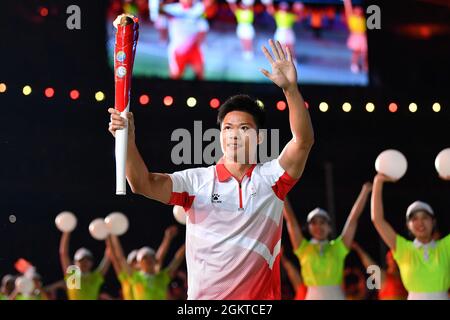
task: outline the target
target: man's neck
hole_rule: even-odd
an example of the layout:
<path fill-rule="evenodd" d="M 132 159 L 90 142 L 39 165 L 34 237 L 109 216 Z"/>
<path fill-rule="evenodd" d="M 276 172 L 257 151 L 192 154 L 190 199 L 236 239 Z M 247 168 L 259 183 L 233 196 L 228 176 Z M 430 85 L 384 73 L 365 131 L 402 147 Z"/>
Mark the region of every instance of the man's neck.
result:
<path fill-rule="evenodd" d="M 224 164 L 226 168 L 233 176 L 239 180 L 243 180 L 242 179 L 245 174 L 252 166 L 252 164 L 245 164 L 224 160 Z"/>

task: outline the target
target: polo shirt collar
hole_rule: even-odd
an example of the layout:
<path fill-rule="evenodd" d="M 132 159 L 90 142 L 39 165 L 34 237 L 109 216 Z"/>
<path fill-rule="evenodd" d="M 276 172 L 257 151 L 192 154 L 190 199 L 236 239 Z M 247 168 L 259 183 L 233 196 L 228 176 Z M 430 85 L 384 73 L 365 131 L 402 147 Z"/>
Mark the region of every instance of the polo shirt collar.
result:
<path fill-rule="evenodd" d="M 413 243 L 416 248 L 433 248 L 433 250 L 436 246 L 436 244 L 435 240 L 430 241 L 429 243 L 425 244 L 421 242 L 417 239 L 414 239 Z"/>
<path fill-rule="evenodd" d="M 224 182 L 229 180 L 233 176 L 225 166 L 222 159 L 216 164 L 216 169 L 217 175 L 219 182 Z M 255 168 L 256 164 L 253 164 L 247 171 L 244 176 L 246 176 L 250 178 L 253 170 Z"/>

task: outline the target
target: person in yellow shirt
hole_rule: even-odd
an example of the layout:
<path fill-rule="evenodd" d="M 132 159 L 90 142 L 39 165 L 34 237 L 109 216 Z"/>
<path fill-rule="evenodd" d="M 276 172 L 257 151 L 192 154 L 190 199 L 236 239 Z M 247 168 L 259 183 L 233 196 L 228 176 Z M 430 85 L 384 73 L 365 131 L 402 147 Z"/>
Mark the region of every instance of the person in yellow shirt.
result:
<path fill-rule="evenodd" d="M 134 250 L 130 252 L 126 259 L 125 259 L 120 241 L 117 236 L 111 235 L 107 239 L 108 252 L 118 279 L 121 285 L 122 297 L 125 300 L 135 300 L 133 292 L 134 292 L 133 286 L 134 284 L 133 279 L 140 270 L 140 264 L 137 259 L 138 250 Z M 174 225 L 167 228 L 165 231 L 163 240 L 157 251 L 156 256 L 155 270 L 158 272 L 162 269 L 162 265 L 171 243 L 178 233 L 178 228 Z"/>
<path fill-rule="evenodd" d="M 133 284 L 133 295 L 136 300 L 167 300 L 167 295 L 168 287 L 177 270 L 185 258 L 185 245 L 183 244 L 176 252 L 175 256 L 167 267 L 157 271 L 157 263 L 155 251 L 149 247 L 144 247 L 139 250 L 137 255 L 137 259 L 140 265 L 140 271 L 134 273 L 132 278 Z"/>
<path fill-rule="evenodd" d="M 448 300 L 448 291 L 450 287 L 450 235 L 438 240 L 433 240 L 436 218 L 433 209 L 429 204 L 418 200 L 407 207 L 406 218 L 407 227 L 414 237 L 414 241 L 410 241 L 399 235 L 385 219 L 382 195 L 384 182 L 395 182 L 390 178 L 381 174 L 377 174 L 374 179 L 371 203 L 372 222 L 383 240 L 392 251 L 399 268 L 402 281 L 408 293 L 408 300 Z"/>
<path fill-rule="evenodd" d="M 346 19 L 350 34 L 348 38 L 347 43 L 348 48 L 352 51 L 351 63 L 350 68 L 353 73 L 357 73 L 361 71 L 360 64 L 364 72 L 368 72 L 368 49 L 366 31 L 366 21 L 362 7 L 359 6 L 353 7 L 350 0 L 344 0 L 345 14 Z"/>
<path fill-rule="evenodd" d="M 253 40 L 255 36 L 255 30 L 253 25 L 254 19 L 254 7 L 253 9 L 254 0 L 242 0 L 239 5 L 236 4 L 236 0 L 227 0 L 230 9 L 236 17 L 237 25 L 236 33 L 238 38 L 240 39 L 243 50 L 243 58 L 246 60 L 250 60 L 254 57 L 253 46 Z"/>
<path fill-rule="evenodd" d="M 101 287 L 104 281 L 104 276 L 108 270 L 110 265 L 110 262 L 106 254 L 97 268 L 93 270 L 94 262 L 93 254 L 87 248 L 81 248 L 77 250 L 74 256 L 74 261 L 73 264 L 69 256 L 69 250 L 70 232 L 63 232 L 60 243 L 60 259 L 64 277 L 66 281 L 67 293 L 69 300 L 97 300 L 99 296 Z"/>
<path fill-rule="evenodd" d="M 294 31 L 294 26 L 296 22 L 300 20 L 300 15 L 303 9 L 302 3 L 298 2 L 294 3 L 291 10 L 289 3 L 285 1 L 281 1 L 277 6 L 277 10 L 271 2 L 267 4 L 267 12 L 272 15 L 275 21 L 276 25 L 276 31 L 274 37 L 274 39 L 280 42 L 283 47 L 288 47 L 296 62 L 295 47 L 296 37 Z"/>
<path fill-rule="evenodd" d="M 344 262 L 353 241 L 357 226 L 358 220 L 364 208 L 371 190 L 371 183 L 365 183 L 348 217 L 341 235 L 336 239 L 329 241 L 328 239 L 331 232 L 331 220 L 327 212 L 321 208 L 317 208 L 310 212 L 307 217 L 308 229 L 312 237 L 311 240 L 306 240 L 303 235 L 294 213 L 288 201 L 286 200 L 283 212 L 287 225 L 289 235 L 294 252 L 298 258 L 301 266 L 301 271 L 304 282 L 307 288 L 306 300 L 343 300 L 345 297 L 342 287 L 344 272 Z"/>

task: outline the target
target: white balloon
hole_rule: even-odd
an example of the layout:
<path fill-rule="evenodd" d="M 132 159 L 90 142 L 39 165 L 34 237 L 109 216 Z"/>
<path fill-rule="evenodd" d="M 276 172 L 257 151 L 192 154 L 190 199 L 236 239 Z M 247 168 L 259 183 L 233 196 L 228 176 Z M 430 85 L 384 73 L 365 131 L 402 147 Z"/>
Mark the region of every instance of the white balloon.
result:
<path fill-rule="evenodd" d="M 22 294 L 28 296 L 33 292 L 34 288 L 34 283 L 32 280 L 32 279 L 22 276 L 16 279 L 15 284 L 17 291 Z"/>
<path fill-rule="evenodd" d="M 176 221 L 183 225 L 186 225 L 187 216 L 183 207 L 181 206 L 175 205 L 173 208 L 173 214 Z"/>
<path fill-rule="evenodd" d="M 89 231 L 91 235 L 94 239 L 101 240 L 102 240 L 106 239 L 109 234 L 108 228 L 107 227 L 104 221 L 104 219 L 98 218 L 92 221 L 89 226 Z"/>
<path fill-rule="evenodd" d="M 261 0 L 261 3 L 264 5 L 268 5 L 272 4 L 272 0 Z"/>
<path fill-rule="evenodd" d="M 389 149 L 382 152 L 377 158 L 375 162 L 375 168 L 378 173 L 381 173 L 395 180 L 397 180 L 403 177 L 407 170 L 407 159 L 399 150 Z"/>
<path fill-rule="evenodd" d="M 72 232 L 76 227 L 77 223 L 77 219 L 75 215 L 71 212 L 67 211 L 64 211 L 57 215 L 55 219 L 55 223 L 58 229 L 62 232 Z"/>
<path fill-rule="evenodd" d="M 437 156 L 435 160 L 435 167 L 438 173 L 441 178 L 446 178 L 450 177 L 450 148 L 446 148 L 441 151 Z"/>
<path fill-rule="evenodd" d="M 254 0 L 241 0 L 242 4 L 246 5 L 247 6 L 252 6 L 254 4 Z"/>
<path fill-rule="evenodd" d="M 129 222 L 127 218 L 123 213 L 117 212 L 113 212 L 106 217 L 104 221 L 108 229 L 110 234 L 116 235 L 119 236 L 125 234 L 127 231 L 129 226 Z"/>

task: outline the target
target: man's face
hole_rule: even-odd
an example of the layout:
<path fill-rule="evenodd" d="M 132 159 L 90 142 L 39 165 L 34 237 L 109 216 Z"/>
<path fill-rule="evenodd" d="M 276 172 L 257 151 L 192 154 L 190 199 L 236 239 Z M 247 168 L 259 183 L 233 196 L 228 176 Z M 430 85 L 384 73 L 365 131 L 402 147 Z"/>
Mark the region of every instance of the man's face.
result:
<path fill-rule="evenodd" d="M 257 145 L 261 140 L 257 134 L 257 127 L 252 115 L 246 112 L 240 111 L 233 111 L 226 114 L 221 124 L 221 145 L 224 156 L 229 162 L 235 162 L 243 164 L 256 163 L 256 157 Z"/>

